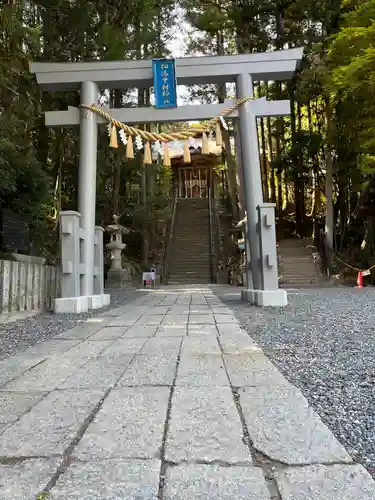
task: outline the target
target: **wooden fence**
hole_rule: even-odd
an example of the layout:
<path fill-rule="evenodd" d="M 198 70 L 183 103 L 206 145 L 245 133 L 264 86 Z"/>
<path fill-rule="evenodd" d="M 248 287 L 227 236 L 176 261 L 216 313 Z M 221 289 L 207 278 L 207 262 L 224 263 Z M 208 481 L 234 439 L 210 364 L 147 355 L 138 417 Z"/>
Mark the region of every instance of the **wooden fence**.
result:
<path fill-rule="evenodd" d="M 60 270 L 56 267 L 39 264 L 4 260 L 0 260 L 0 314 L 16 311 L 48 310 L 52 310 L 53 306 L 53 299 L 60 296 Z"/>

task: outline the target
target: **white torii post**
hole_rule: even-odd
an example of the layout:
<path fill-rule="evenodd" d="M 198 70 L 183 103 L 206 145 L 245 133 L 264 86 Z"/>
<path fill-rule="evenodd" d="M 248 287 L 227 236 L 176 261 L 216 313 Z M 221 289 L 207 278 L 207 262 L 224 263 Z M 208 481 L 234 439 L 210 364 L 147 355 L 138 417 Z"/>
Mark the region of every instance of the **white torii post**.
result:
<path fill-rule="evenodd" d="M 97 150 L 97 122 L 93 112 L 86 109 L 81 109 L 80 118 L 80 142 L 78 196 L 78 210 L 81 215 L 81 226 L 84 236 L 82 243 L 83 247 L 82 251 L 83 261 L 85 267 L 82 282 L 81 294 L 89 297 L 93 295 L 94 251 L 96 192 Z M 98 89 L 95 83 L 88 81 L 81 84 L 81 104 L 91 105 L 97 102 L 98 98 Z"/>
<path fill-rule="evenodd" d="M 285 113 L 272 113 L 272 104 L 279 101 L 268 102 L 263 98 L 240 106 L 239 114 L 241 153 L 247 218 L 245 235 L 246 239 L 246 255 L 248 260 L 248 249 L 250 254 L 250 264 L 246 261 L 247 289 L 243 290 L 242 297 L 247 301 L 260 305 L 287 306 L 287 291 L 278 289 L 278 276 L 276 242 L 276 237 L 269 236 L 264 230 L 263 216 L 266 209 L 269 218 L 273 216 L 273 225 L 275 224 L 274 217 L 274 209 L 273 205 L 263 206 L 263 197 L 258 136 L 256 118 L 263 116 L 290 115 L 290 101 L 280 101 L 285 103 Z M 253 96 L 253 82 L 251 74 L 238 74 L 236 85 L 237 97 L 243 99 L 249 96 Z M 262 206 L 264 210 L 259 211 Z"/>

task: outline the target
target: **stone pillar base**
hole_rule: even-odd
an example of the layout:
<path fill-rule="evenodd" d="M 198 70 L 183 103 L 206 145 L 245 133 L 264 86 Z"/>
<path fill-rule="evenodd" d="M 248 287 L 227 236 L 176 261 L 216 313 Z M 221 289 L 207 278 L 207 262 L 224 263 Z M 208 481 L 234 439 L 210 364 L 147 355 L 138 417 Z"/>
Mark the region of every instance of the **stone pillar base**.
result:
<path fill-rule="evenodd" d="M 286 290 L 279 289 L 275 290 L 255 290 L 255 302 L 257 306 L 264 307 L 270 306 L 273 307 L 286 307 L 288 302 L 287 298 L 287 294 Z"/>
<path fill-rule="evenodd" d="M 106 288 L 118 289 L 121 288 L 125 287 L 129 282 L 129 274 L 127 270 L 125 269 L 109 269 L 107 276 L 106 284 Z"/>
<path fill-rule="evenodd" d="M 71 313 L 76 314 L 85 313 L 92 309 L 99 309 L 110 304 L 110 294 L 102 294 L 100 295 L 85 296 L 77 297 L 63 298 L 59 298 L 54 300 L 54 312 L 57 314 L 67 314 Z"/>
<path fill-rule="evenodd" d="M 78 314 L 88 312 L 89 308 L 89 302 L 87 296 L 78 297 L 60 298 L 54 300 L 54 312 L 58 314 L 66 314 L 73 313 Z"/>
<path fill-rule="evenodd" d="M 254 305 L 261 307 L 285 307 L 287 304 L 287 294 L 286 290 L 279 289 L 275 290 L 261 290 L 245 289 L 241 291 L 241 296 L 242 300 Z"/>
<path fill-rule="evenodd" d="M 90 309 L 98 309 L 102 307 L 107 306 L 110 304 L 110 295 L 108 294 L 102 294 L 100 295 L 93 295 L 88 297 L 89 310 Z"/>

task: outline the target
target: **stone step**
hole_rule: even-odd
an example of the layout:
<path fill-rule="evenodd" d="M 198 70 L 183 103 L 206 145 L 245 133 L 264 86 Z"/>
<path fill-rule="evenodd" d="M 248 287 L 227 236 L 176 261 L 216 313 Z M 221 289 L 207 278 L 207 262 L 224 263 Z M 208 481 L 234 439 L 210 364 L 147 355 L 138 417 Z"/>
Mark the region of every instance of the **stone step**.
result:
<path fill-rule="evenodd" d="M 208 248 L 209 246 L 209 240 L 208 238 L 198 239 L 194 239 L 186 237 L 176 237 L 176 238 L 172 240 L 175 246 L 184 246 L 188 244 L 192 246 L 197 246 L 201 248 Z"/>
<path fill-rule="evenodd" d="M 185 265 L 172 265 L 168 268 L 170 273 L 179 274 L 195 274 L 206 273 L 210 274 L 211 270 L 211 266 L 207 264 L 196 267 L 192 267 L 192 266 L 189 267 Z"/>
<path fill-rule="evenodd" d="M 178 200 L 174 231 L 171 248 L 170 259 L 168 265 L 168 284 L 205 284 L 212 283 L 211 270 L 210 241 L 210 232 L 209 207 L 207 199 L 189 200 Z"/>
<path fill-rule="evenodd" d="M 168 284 L 171 285 L 176 284 L 180 285 L 189 284 L 193 285 L 197 284 L 212 284 L 213 282 L 211 278 L 204 279 L 200 278 L 192 279 L 187 279 L 181 278 L 183 279 L 177 279 L 169 278 L 168 280 Z"/>
<path fill-rule="evenodd" d="M 210 281 L 211 279 L 211 274 L 178 274 L 170 273 L 169 275 L 169 279 L 172 280 L 176 280 L 189 279 L 197 280 L 197 279 L 205 281 Z"/>
<path fill-rule="evenodd" d="M 195 268 L 190 267 L 175 265 L 177 266 L 171 266 L 168 268 L 168 272 L 172 274 L 189 274 L 193 273 L 195 274 L 206 273 L 210 274 L 212 268 L 208 265 L 203 266 Z"/>
<path fill-rule="evenodd" d="M 281 270 L 285 276 L 306 275 L 310 275 L 308 276 L 314 275 L 314 276 L 319 274 L 317 272 L 315 268 L 309 269 L 293 269 L 295 270 L 289 269 L 285 269 L 285 268 Z"/>

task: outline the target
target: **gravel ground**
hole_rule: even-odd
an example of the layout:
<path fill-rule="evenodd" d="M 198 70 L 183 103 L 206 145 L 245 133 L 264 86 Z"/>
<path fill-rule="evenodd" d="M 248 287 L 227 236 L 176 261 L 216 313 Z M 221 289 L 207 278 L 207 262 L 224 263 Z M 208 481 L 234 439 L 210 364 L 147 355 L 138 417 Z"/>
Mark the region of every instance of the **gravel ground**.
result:
<path fill-rule="evenodd" d="M 264 310 L 247 305 L 239 300 L 239 294 L 224 294 L 220 298 L 236 311 L 238 318 L 254 340 L 260 344 L 266 353 L 290 382 L 299 387 L 309 402 L 345 447 L 354 459 L 364 464 L 371 474 L 375 476 L 375 289 L 351 289 L 331 289 L 293 292 L 289 293 L 289 305 L 284 309 L 270 309 Z"/>
<path fill-rule="evenodd" d="M 127 290 L 118 290 L 110 291 L 111 299 L 111 305 L 105 308 L 94 310 L 84 314 L 73 314 L 55 315 L 51 313 L 38 314 L 9 324 L 0 324 L 0 360 L 24 350 L 28 347 L 36 343 L 55 336 L 78 325 L 85 320 L 126 302 L 140 296 L 136 290 L 129 289 Z"/>

